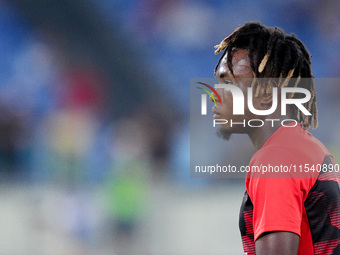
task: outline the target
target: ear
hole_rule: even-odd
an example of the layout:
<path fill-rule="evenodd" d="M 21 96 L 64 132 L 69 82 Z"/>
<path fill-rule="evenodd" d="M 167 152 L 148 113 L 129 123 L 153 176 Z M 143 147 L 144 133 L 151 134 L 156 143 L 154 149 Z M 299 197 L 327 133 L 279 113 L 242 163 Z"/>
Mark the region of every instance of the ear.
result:
<path fill-rule="evenodd" d="M 268 94 L 264 93 L 261 98 L 261 104 L 265 105 L 269 105 L 269 107 L 271 106 L 272 102 L 272 93 L 269 94 L 268 92 Z"/>
<path fill-rule="evenodd" d="M 261 88 L 259 92 L 261 106 L 265 109 L 270 109 L 273 103 L 273 89 L 278 87 L 277 79 L 269 79 L 268 83 L 266 84 L 262 84 L 265 86 L 261 86 Z"/>
<path fill-rule="evenodd" d="M 268 92 L 268 90 L 266 93 L 266 89 L 262 88 L 261 88 L 259 96 L 260 98 L 260 102 L 261 106 L 265 109 L 267 109 L 271 108 L 273 100 L 273 96 L 272 91 Z"/>

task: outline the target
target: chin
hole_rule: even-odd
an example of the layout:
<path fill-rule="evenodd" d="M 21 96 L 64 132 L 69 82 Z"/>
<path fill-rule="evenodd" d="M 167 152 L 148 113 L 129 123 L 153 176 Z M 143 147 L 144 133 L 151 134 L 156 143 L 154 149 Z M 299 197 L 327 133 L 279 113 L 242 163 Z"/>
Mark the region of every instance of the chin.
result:
<path fill-rule="evenodd" d="M 218 137 L 223 139 L 225 140 L 229 140 L 232 134 L 232 132 L 231 131 L 227 129 L 223 129 L 221 126 L 217 131 L 217 135 Z"/>

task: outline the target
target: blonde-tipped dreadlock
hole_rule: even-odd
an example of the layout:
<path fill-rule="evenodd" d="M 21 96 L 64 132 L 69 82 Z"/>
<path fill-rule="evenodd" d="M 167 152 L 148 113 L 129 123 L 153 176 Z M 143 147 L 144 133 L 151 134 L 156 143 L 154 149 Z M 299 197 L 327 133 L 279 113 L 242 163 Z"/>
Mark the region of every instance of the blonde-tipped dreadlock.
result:
<path fill-rule="evenodd" d="M 223 49 L 227 47 L 227 45 L 231 42 L 232 38 L 233 40 L 232 35 L 237 32 L 240 28 L 238 28 L 234 30 L 234 32 L 224 39 L 219 45 L 215 45 L 214 48 L 216 48 L 215 52 L 214 53 L 216 54 L 220 53 Z"/>
<path fill-rule="evenodd" d="M 274 78 L 279 76 L 279 80 L 276 86 L 281 87 L 300 87 L 308 89 L 311 93 L 311 98 L 309 102 L 305 103 L 305 106 L 312 115 L 305 115 L 297 108 L 297 120 L 307 129 L 312 126 L 314 130 L 318 126 L 315 88 L 314 84 L 310 58 L 310 54 L 302 42 L 293 35 L 286 34 L 282 29 L 275 27 L 267 27 L 257 22 L 249 22 L 236 29 L 218 45 L 215 46 L 215 55 L 224 51 L 218 61 L 215 67 L 214 74 L 216 76 L 217 69 L 223 57 L 227 54 L 227 65 L 233 77 L 232 61 L 232 49 L 237 48 L 247 49 L 249 53 L 250 64 L 253 72 L 254 78 L 251 86 L 256 89 L 255 96 L 259 95 L 260 87 L 264 84 L 259 84 L 256 78 L 270 77 Z M 269 82 L 264 88 L 266 93 L 270 91 L 273 85 Z M 288 96 L 291 98 L 298 98 L 302 95 L 292 93 Z M 302 82 L 302 78 L 309 78 Z"/>

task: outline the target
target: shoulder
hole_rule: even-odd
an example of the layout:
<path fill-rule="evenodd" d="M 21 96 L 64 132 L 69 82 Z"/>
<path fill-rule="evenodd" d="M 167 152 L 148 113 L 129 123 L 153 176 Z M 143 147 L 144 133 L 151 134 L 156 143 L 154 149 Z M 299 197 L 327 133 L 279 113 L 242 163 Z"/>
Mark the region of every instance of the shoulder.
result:
<path fill-rule="evenodd" d="M 257 190 L 259 186 L 265 189 L 269 188 L 272 190 L 278 189 L 279 190 L 293 186 L 298 190 L 304 190 L 305 194 L 313 186 L 319 173 L 316 171 L 306 171 L 306 163 L 308 167 L 307 170 L 316 164 L 313 160 L 313 156 L 300 150 L 291 150 L 285 147 L 279 146 L 269 146 L 262 149 L 255 153 L 250 162 L 246 182 L 249 186 L 253 186 Z"/>
<path fill-rule="evenodd" d="M 269 163 L 280 163 L 288 161 L 292 161 L 297 160 L 299 156 L 296 150 L 295 151 L 288 148 L 285 146 L 276 145 L 272 146 L 267 146 L 261 149 L 254 154 L 250 162 L 250 164 Z"/>

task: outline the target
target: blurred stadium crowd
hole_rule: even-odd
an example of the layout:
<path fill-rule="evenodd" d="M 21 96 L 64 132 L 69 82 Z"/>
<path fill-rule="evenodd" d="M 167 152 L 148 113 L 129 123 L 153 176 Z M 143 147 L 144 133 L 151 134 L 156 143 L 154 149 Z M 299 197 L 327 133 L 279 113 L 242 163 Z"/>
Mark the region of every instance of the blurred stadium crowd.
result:
<path fill-rule="evenodd" d="M 220 181 L 190 179 L 189 91 L 190 78 L 212 77 L 217 58 L 213 53 L 213 47 L 238 26 L 249 20 L 258 20 L 269 26 L 279 26 L 297 35 L 311 52 L 314 76 L 325 78 L 338 78 L 340 73 L 340 2 L 335 0 L 294 0 L 274 2 L 267 0 L 256 1 L 178 0 L 73 1 L 35 0 L 1 0 L 0 5 L 0 172 L 2 190 L 1 201 L 7 205 L 0 215 L 16 208 L 25 208 L 28 200 L 31 204 L 31 214 L 22 213 L 34 225 L 24 230 L 15 227 L 13 231 L 26 231 L 22 241 L 13 241 L 3 232 L 0 236 L 0 242 L 6 242 L 3 254 L 25 254 L 22 250 L 32 251 L 26 254 L 180 254 L 181 246 L 163 250 L 153 243 L 156 239 L 160 247 L 169 242 L 158 237 L 148 225 L 155 217 L 163 218 L 157 212 L 164 212 L 164 206 L 189 193 L 201 187 L 223 186 Z M 340 138 L 339 131 L 333 128 L 339 121 L 331 112 L 320 112 L 320 123 L 331 119 L 334 124 L 321 127 L 317 135 L 337 153 Z M 319 104 L 339 109 L 339 87 L 333 86 L 326 90 L 317 87 Z M 39 228 L 45 241 L 44 247 L 29 233 Z M 169 208 L 168 214 L 175 213 L 176 208 Z M 7 222 L 7 230 L 14 227 Z"/>

